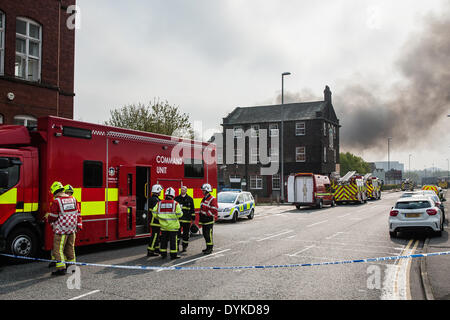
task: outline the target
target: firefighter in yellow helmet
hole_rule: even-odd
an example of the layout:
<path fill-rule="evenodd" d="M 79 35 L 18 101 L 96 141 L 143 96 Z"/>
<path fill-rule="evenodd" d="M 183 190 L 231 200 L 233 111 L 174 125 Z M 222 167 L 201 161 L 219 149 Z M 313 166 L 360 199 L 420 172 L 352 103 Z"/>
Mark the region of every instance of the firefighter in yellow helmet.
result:
<path fill-rule="evenodd" d="M 68 195 L 69 196 L 73 196 L 74 192 L 74 191 L 73 187 L 69 184 L 68 183 L 65 187 L 64 185 L 64 193 Z M 57 266 L 56 265 L 56 261 L 55 263 L 54 261 L 49 263 L 49 268 Z M 77 200 L 77 209 L 80 214 L 81 214 L 81 211 L 80 204 Z M 79 229 L 81 229 L 82 224 L 81 220 L 81 216 L 79 216 Z M 51 260 L 55 260 L 55 255 L 54 257 L 53 252 L 52 250 L 51 259 Z M 55 184 L 55 187 L 58 188 L 60 187 L 59 184 Z"/>
<path fill-rule="evenodd" d="M 183 213 L 180 204 L 174 200 L 175 194 L 174 188 L 168 187 L 165 193 L 165 200 L 161 200 L 153 209 L 154 214 L 157 216 L 161 227 L 161 233 L 160 254 L 163 259 L 167 256 L 167 252 L 168 242 L 170 242 L 170 258 L 173 259 L 181 258 L 177 256 L 178 250 L 178 231 L 180 227 L 179 219 L 182 217 Z"/>
<path fill-rule="evenodd" d="M 59 182 L 54 182 L 51 187 L 50 190 L 54 197 L 53 201 L 50 208 L 50 212 L 46 215 L 48 222 L 52 225 L 54 233 L 52 255 L 57 262 L 56 265 L 56 271 L 52 272 L 52 275 L 62 275 L 66 274 L 66 262 L 75 262 L 75 251 L 74 247 L 75 243 L 75 233 L 82 227 L 80 215 L 78 209 L 77 202 L 75 198 L 66 194 L 64 191 L 64 186 Z"/>

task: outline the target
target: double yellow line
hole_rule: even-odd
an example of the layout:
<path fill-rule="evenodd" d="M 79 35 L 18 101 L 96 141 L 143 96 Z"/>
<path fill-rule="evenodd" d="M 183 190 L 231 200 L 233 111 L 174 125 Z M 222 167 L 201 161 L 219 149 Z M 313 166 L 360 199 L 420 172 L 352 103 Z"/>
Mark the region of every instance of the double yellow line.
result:
<path fill-rule="evenodd" d="M 399 270 L 400 266 L 398 265 L 403 265 L 403 263 L 407 263 L 406 268 L 406 294 L 406 299 L 411 301 L 410 280 L 411 258 L 409 258 L 405 260 L 403 259 L 397 260 L 396 264 L 395 264 L 397 267 L 394 286 L 394 293 L 396 297 L 400 297 L 399 293 L 399 289 L 398 286 L 400 273 Z M 406 246 L 403 250 L 401 254 L 401 256 L 406 255 L 410 255 L 414 254 L 416 250 L 419 243 L 419 239 L 414 242 L 414 246 L 410 249 L 411 246 L 414 240 L 415 239 L 410 239 L 410 240 Z"/>

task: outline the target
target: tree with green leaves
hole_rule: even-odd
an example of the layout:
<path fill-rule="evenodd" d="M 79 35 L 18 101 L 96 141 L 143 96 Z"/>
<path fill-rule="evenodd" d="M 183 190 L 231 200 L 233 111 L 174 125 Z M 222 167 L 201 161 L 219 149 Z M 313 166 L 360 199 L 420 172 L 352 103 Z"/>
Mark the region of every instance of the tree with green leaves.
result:
<path fill-rule="evenodd" d="M 193 138 L 194 134 L 189 117 L 186 113 L 182 113 L 178 107 L 171 105 L 166 101 L 162 102 L 156 99 L 148 105 L 140 104 L 142 103 L 127 105 L 110 111 L 110 119 L 105 121 L 105 125 L 142 131 L 157 133 L 172 136 L 174 135 L 179 137 L 188 138 Z"/>
<path fill-rule="evenodd" d="M 360 174 L 364 174 L 369 173 L 371 172 L 371 168 L 369 164 L 362 159 L 362 158 L 352 154 L 349 152 L 345 153 L 340 153 L 340 175 L 343 176 L 350 171 L 355 171 Z"/>

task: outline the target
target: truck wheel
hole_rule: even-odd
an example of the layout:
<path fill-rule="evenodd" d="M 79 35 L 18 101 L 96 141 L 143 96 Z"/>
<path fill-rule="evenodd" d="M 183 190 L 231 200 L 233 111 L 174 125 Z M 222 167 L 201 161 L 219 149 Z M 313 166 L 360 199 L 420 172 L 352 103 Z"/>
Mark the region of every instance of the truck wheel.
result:
<path fill-rule="evenodd" d="M 320 200 L 317 206 L 319 208 L 317 209 L 322 209 L 323 207 L 323 202 L 324 201 Z"/>
<path fill-rule="evenodd" d="M 301 206 L 300 205 L 296 205 L 296 207 L 299 211 L 301 208 Z"/>
<path fill-rule="evenodd" d="M 397 232 L 395 231 L 391 232 L 389 232 L 391 238 L 396 238 L 397 236 Z"/>
<path fill-rule="evenodd" d="M 38 251 L 38 237 L 33 231 L 28 228 L 21 227 L 14 230 L 8 235 L 7 240 L 7 249 L 9 253 L 18 256 L 35 257 Z"/>

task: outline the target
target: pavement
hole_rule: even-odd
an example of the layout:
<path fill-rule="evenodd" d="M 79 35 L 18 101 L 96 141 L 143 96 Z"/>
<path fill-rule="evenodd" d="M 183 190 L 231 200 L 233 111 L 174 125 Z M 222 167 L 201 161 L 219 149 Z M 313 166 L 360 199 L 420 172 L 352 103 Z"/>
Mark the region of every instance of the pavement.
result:
<path fill-rule="evenodd" d="M 422 282 L 424 287 L 426 298 L 428 300 L 450 300 L 450 283 L 449 279 L 450 267 L 450 255 L 446 255 L 444 256 L 435 256 L 422 258 L 421 265 Z M 443 231 L 441 237 L 431 237 L 426 239 L 423 252 L 428 253 L 446 251 L 450 251 L 449 222 L 450 207 L 449 194 L 450 194 L 447 189 L 445 206 L 446 220 L 445 226 Z"/>

